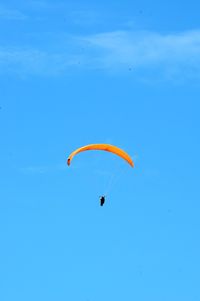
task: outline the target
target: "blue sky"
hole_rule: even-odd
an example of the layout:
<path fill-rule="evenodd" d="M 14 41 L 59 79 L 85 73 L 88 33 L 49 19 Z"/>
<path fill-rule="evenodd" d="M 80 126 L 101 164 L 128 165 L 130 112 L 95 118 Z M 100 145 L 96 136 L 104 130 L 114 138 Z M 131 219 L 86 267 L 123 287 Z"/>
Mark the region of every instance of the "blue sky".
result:
<path fill-rule="evenodd" d="M 198 1 L 127 1 L 2 1 L 0 5 L 0 193 L 0 301 L 46 300 L 51 301 L 111 301 L 131 300 L 144 301 L 173 301 L 200 300 L 199 280 L 200 276 L 200 242 L 199 235 L 200 223 L 199 158 L 200 146 L 199 137 L 200 123 L 199 119 L 200 71 L 200 27 L 199 14 L 200 6 Z M 69 169 L 66 163 L 67 155 L 76 148 L 89 143 L 111 143 L 124 149 L 134 158 L 135 168 L 131 168 L 120 159 L 108 153 L 92 152 L 83 153 L 75 157 Z M 99 206 L 99 195 L 108 193 L 104 208 Z"/>

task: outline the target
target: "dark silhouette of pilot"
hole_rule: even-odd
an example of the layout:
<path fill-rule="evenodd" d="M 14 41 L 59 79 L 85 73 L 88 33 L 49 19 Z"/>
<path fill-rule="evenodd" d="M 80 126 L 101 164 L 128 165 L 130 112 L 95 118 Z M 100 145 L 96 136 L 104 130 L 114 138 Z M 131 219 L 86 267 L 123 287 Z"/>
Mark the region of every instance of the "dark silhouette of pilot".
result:
<path fill-rule="evenodd" d="M 100 206 L 103 206 L 105 202 L 105 196 L 101 196 L 100 199 Z"/>

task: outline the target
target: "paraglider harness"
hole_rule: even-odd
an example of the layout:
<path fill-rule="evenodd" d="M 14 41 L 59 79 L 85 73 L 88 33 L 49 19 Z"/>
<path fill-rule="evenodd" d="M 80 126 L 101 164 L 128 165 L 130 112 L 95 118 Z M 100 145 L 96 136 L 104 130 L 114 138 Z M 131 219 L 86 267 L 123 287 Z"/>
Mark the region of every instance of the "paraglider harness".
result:
<path fill-rule="evenodd" d="M 100 196 L 100 206 L 103 206 L 105 202 L 105 196 Z"/>

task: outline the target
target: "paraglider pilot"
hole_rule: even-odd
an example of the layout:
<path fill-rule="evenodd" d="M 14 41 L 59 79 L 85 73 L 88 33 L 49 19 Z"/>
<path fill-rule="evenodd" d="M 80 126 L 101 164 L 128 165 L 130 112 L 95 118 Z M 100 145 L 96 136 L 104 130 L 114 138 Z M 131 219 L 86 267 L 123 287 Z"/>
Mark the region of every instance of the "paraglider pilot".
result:
<path fill-rule="evenodd" d="M 100 206 L 103 206 L 105 202 L 105 196 L 101 196 L 100 199 Z"/>

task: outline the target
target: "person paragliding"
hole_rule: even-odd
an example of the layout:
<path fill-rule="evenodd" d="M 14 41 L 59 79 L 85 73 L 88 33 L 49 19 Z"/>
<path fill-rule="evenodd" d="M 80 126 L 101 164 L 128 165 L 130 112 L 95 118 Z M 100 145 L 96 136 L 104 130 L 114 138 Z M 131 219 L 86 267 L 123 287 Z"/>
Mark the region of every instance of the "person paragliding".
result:
<path fill-rule="evenodd" d="M 103 206 L 105 202 L 105 196 L 100 196 L 100 206 Z"/>
<path fill-rule="evenodd" d="M 120 148 L 113 145 L 107 144 L 91 144 L 79 148 L 73 151 L 69 156 L 67 160 L 67 163 L 69 167 L 71 164 L 72 159 L 79 153 L 90 150 L 98 150 L 110 152 L 120 157 L 126 161 L 131 167 L 134 167 L 134 162 L 133 162 L 131 157 L 125 151 Z M 101 195 L 103 196 L 100 196 L 100 206 L 103 206 L 105 202 L 105 195 Z"/>

